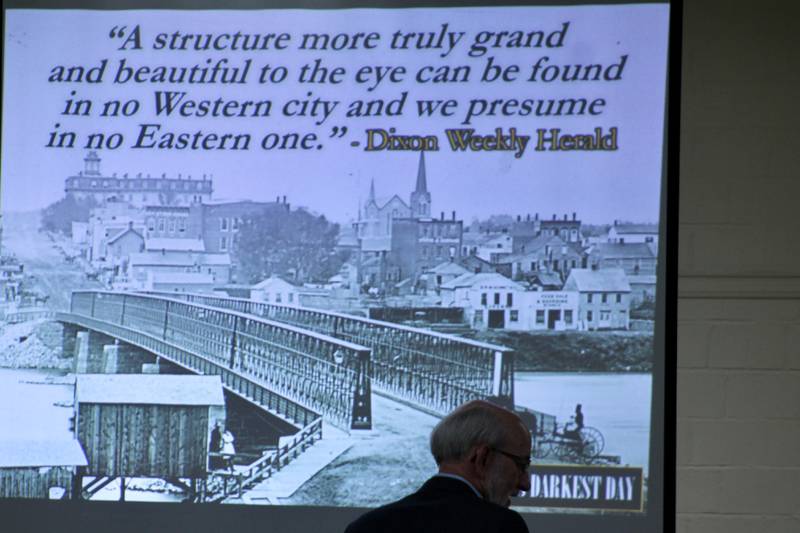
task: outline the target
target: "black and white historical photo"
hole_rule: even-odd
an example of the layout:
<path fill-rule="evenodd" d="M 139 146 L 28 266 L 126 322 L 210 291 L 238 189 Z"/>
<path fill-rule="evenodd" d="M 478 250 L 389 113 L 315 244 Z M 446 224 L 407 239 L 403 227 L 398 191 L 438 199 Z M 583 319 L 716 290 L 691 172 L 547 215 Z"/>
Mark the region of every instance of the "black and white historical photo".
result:
<path fill-rule="evenodd" d="M 5 21 L 0 284 L 0 497 L 21 498 L 374 507 L 410 494 L 436 471 L 427 440 L 438 419 L 467 401 L 484 398 L 519 414 L 532 436 L 531 490 L 513 503 L 528 511 L 643 512 L 648 485 L 662 189 L 667 10 L 657 5 L 587 7 L 340 10 L 133 12 L 10 10 Z"/>

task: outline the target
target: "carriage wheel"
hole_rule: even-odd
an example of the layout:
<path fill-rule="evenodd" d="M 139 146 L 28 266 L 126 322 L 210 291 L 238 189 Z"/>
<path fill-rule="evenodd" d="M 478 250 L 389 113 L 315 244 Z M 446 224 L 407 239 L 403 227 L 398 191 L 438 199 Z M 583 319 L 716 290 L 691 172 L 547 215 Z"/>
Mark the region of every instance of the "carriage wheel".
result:
<path fill-rule="evenodd" d="M 580 430 L 581 443 L 582 442 L 581 456 L 584 462 L 588 464 L 593 462 L 600 454 L 604 448 L 604 438 L 601 432 L 595 428 L 591 427 L 585 427 Z"/>
<path fill-rule="evenodd" d="M 550 454 L 552 449 L 552 441 L 544 436 L 538 436 L 533 439 L 532 446 L 532 452 L 531 450 L 532 457 L 539 459 L 543 458 Z"/>

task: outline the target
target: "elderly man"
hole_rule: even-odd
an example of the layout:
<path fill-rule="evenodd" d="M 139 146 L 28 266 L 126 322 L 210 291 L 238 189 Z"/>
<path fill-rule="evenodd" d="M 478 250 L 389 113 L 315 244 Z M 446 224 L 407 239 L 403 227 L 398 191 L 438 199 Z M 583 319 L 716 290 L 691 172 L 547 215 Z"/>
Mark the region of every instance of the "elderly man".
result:
<path fill-rule="evenodd" d="M 427 481 L 417 492 L 389 505 L 370 511 L 348 526 L 346 533 L 414 533 L 482 532 L 524 533 L 528 530 L 521 516 L 508 508 L 511 496 L 530 489 L 529 469 L 531 446 L 530 434 L 514 413 L 485 401 L 473 401 L 459 407 L 437 424 L 431 435 L 430 447 L 439 469 L 439 473 Z"/>

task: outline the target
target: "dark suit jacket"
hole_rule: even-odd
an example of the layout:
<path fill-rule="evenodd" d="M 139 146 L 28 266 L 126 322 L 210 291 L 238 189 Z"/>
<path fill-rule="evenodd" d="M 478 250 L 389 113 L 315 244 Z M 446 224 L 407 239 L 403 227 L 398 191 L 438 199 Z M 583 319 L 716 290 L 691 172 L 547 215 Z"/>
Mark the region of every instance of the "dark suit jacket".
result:
<path fill-rule="evenodd" d="M 482 499 L 465 483 L 456 479 L 435 476 L 427 481 L 418 491 L 398 501 L 371 511 L 365 514 L 348 526 L 345 533 L 523 533 L 528 533 L 527 527 L 519 514 L 511 510 Z"/>

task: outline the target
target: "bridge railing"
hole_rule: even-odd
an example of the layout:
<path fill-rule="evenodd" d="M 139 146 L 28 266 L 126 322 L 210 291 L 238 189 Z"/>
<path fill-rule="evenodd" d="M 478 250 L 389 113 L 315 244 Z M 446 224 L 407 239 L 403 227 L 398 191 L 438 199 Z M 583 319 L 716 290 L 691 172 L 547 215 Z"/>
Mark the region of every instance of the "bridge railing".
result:
<path fill-rule="evenodd" d="M 215 365 L 236 371 L 224 376 L 223 380 L 253 380 L 294 401 L 307 406 L 352 429 L 371 429 L 370 373 L 371 369 L 370 350 L 362 346 L 313 331 L 227 309 L 216 308 L 197 302 L 190 302 L 164 296 L 96 291 L 74 291 L 71 302 L 71 314 L 89 317 L 139 332 L 202 355 Z"/>
<path fill-rule="evenodd" d="M 370 347 L 372 351 L 372 380 L 375 385 L 385 391 L 442 413 L 446 412 L 468 400 L 491 397 L 508 406 L 514 404 L 514 352 L 508 348 L 417 328 L 324 310 L 275 304 L 244 299 L 185 293 L 175 294 L 167 293 L 171 297 L 219 308 L 231 309 L 240 312 L 290 324 Z"/>
<path fill-rule="evenodd" d="M 316 442 L 322 438 L 322 418 L 312 422 L 295 434 L 289 442 L 275 450 L 268 451 L 259 459 L 243 468 L 239 468 L 232 472 L 221 471 L 211 472 L 207 492 L 205 499 L 208 501 L 217 502 L 234 495 L 241 498 L 244 492 L 259 483 L 269 478 L 279 471 Z"/>

